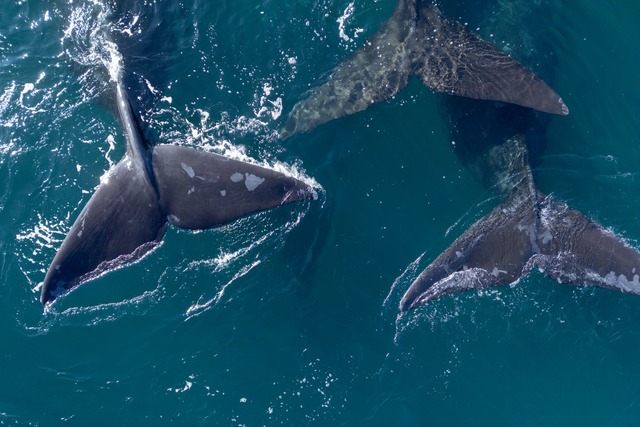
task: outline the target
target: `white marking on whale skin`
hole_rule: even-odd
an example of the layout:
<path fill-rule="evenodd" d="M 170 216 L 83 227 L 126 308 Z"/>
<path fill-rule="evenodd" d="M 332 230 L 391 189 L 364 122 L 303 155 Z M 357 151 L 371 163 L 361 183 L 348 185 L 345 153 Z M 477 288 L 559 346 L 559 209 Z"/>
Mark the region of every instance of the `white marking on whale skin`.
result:
<path fill-rule="evenodd" d="M 225 197 L 227 193 L 226 190 L 221 190 L 220 193 L 222 197 Z"/>
<path fill-rule="evenodd" d="M 180 163 L 182 168 L 187 174 L 190 178 L 194 178 L 195 174 L 195 173 L 192 167 L 189 166 L 184 163 Z"/>
<path fill-rule="evenodd" d="M 569 110 L 568 108 L 561 97 L 560 98 L 559 96 L 558 101 L 562 106 L 562 115 L 567 115 L 569 114 Z"/>
<path fill-rule="evenodd" d="M 172 214 L 173 215 L 169 215 L 168 217 L 171 221 L 175 223 L 179 223 L 180 221 L 180 220 L 177 216 Z"/>
<path fill-rule="evenodd" d="M 542 238 L 542 243 L 545 245 L 553 239 L 553 237 L 550 231 L 548 230 L 547 230 L 543 233 Z"/>
<path fill-rule="evenodd" d="M 231 181 L 235 183 L 236 183 L 244 179 L 244 177 L 241 173 L 237 172 L 234 173 L 234 174 L 230 176 Z"/>
<path fill-rule="evenodd" d="M 624 292 L 634 293 L 635 294 L 640 294 L 640 276 L 634 273 L 633 279 L 629 280 L 624 274 L 617 275 L 612 271 L 604 277 L 604 280 L 607 285 L 620 289 Z"/>
<path fill-rule="evenodd" d="M 82 221 L 80 228 L 80 230 L 77 234 L 77 237 L 80 238 L 82 237 L 83 231 L 85 227 L 85 224 L 86 216 L 87 215 L 83 216 Z"/>
<path fill-rule="evenodd" d="M 456 251 L 455 253 L 458 258 L 461 258 L 463 255 L 463 253 L 459 251 Z"/>
<path fill-rule="evenodd" d="M 191 193 L 195 192 L 195 187 L 192 187 L 188 190 L 187 195 L 193 194 Z"/>
<path fill-rule="evenodd" d="M 265 178 L 261 178 L 255 175 L 247 173 L 246 175 L 245 184 L 248 191 L 253 191 L 260 185 L 265 181 Z"/>
<path fill-rule="evenodd" d="M 529 238 L 531 246 L 536 253 L 539 253 L 540 251 L 536 241 L 536 231 L 535 226 L 534 224 L 526 225 L 519 224 L 517 227 L 518 231 L 524 232 Z"/>
<path fill-rule="evenodd" d="M 500 273 L 507 274 L 507 271 L 501 270 L 496 266 L 494 266 L 494 268 L 490 274 L 494 276 L 494 277 L 498 277 Z"/>

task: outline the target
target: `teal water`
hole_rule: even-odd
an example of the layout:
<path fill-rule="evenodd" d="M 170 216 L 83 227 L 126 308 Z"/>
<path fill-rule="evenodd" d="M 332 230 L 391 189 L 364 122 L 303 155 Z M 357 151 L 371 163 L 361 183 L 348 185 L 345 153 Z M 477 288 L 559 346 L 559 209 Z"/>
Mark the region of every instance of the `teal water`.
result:
<path fill-rule="evenodd" d="M 536 272 L 515 286 L 443 298 L 398 319 L 397 302 L 416 275 L 474 221 L 499 201 L 472 177 L 454 153 L 439 100 L 416 80 L 395 99 L 282 143 L 275 134 L 295 102 L 380 26 L 396 6 L 392 0 L 358 0 L 125 2 L 63 2 L 9 1 L 0 13 L 0 359 L 0 425 L 172 425 L 635 426 L 640 418 L 640 297 L 604 290 L 562 286 Z M 536 180 L 543 192 L 552 193 L 640 247 L 640 122 L 637 74 L 640 6 L 631 0 L 582 2 L 497 0 L 442 2 L 441 8 L 506 49 L 549 80 L 571 109 L 569 117 L 552 117 L 547 131 L 548 143 L 534 170 Z M 251 158 L 315 179 L 322 188 L 319 200 L 261 213 L 215 230 L 195 233 L 171 228 L 161 247 L 143 260 L 79 287 L 43 314 L 37 288 L 67 230 L 110 165 L 124 154 L 124 139 L 109 107 L 108 50 L 103 36 L 109 31 L 132 43 L 117 46 L 146 96 L 138 101 L 153 139 Z"/>

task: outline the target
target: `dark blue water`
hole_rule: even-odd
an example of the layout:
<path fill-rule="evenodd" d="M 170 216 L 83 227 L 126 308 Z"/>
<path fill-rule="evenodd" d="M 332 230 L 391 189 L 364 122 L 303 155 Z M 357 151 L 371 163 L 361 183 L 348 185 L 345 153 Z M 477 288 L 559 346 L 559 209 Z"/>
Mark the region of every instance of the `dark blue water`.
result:
<path fill-rule="evenodd" d="M 536 271 L 515 286 L 448 296 L 398 319 L 397 303 L 415 276 L 472 223 L 499 203 L 495 195 L 474 179 L 453 148 L 442 99 L 415 80 L 394 99 L 282 143 L 276 134 L 294 103 L 379 27 L 395 7 L 394 1 L 355 0 L 248 1 L 119 2 L 117 6 L 98 0 L 89 2 L 25 1 L 4 4 L 0 13 L 0 224 L 0 425 L 179 425 L 634 426 L 640 418 L 640 297 L 605 290 L 559 285 Z M 631 0 L 586 2 L 497 0 L 442 2 L 441 8 L 540 73 L 565 100 L 572 114 L 549 119 L 546 146 L 536 160 L 534 174 L 539 186 L 639 246 L 640 179 L 640 89 L 637 83 L 640 6 Z M 170 229 L 161 247 L 143 260 L 79 287 L 43 314 L 38 287 L 62 239 L 107 169 L 124 155 L 125 143 L 111 106 L 109 68 L 115 53 L 122 56 L 151 140 L 196 147 L 277 167 L 318 183 L 320 199 L 260 213 L 215 230 L 200 232 Z"/>

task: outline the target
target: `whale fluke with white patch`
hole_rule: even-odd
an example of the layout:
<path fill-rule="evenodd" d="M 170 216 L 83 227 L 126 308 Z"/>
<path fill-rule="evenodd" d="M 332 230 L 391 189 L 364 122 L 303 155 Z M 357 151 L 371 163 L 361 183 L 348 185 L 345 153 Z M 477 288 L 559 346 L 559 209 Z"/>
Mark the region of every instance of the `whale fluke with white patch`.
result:
<path fill-rule="evenodd" d="M 160 205 L 171 223 L 182 228 L 193 229 L 204 229 L 217 226 L 254 212 L 271 208 L 290 202 L 314 197 L 315 193 L 308 185 L 296 179 L 266 168 L 214 154 L 174 145 L 157 145 L 153 152 L 153 168 L 157 181 Z"/>
<path fill-rule="evenodd" d="M 514 283 L 535 267 L 559 282 L 574 285 L 596 286 L 640 295 L 640 252 L 629 245 L 621 238 L 560 201 L 544 195 L 535 188 L 527 158 L 527 150 L 522 137 L 515 137 L 505 143 L 491 149 L 489 159 L 493 167 L 503 171 L 499 185 L 508 195 L 507 200 L 474 224 L 422 272 L 405 293 L 400 303 L 400 310 L 405 311 L 452 293 Z"/>
<path fill-rule="evenodd" d="M 299 132 L 307 132 L 328 121 L 364 110 L 374 103 L 392 98 L 407 85 L 413 75 L 418 76 L 426 86 L 436 91 L 478 99 L 501 101 L 515 104 L 554 114 L 566 115 L 569 111 L 559 95 L 531 71 L 457 22 L 445 18 L 435 6 L 428 1 L 400 0 L 394 13 L 362 47 L 335 68 L 327 82 L 311 90 L 306 98 L 294 106 L 280 134 L 283 140 Z"/>
<path fill-rule="evenodd" d="M 47 273 L 42 287 L 41 302 L 46 305 L 70 289 L 108 271 L 139 259 L 160 243 L 169 222 L 181 228 L 204 229 L 222 225 L 245 215 L 295 201 L 317 198 L 316 190 L 299 180 L 263 167 L 186 147 L 167 145 L 152 146 L 144 138 L 122 83 L 117 84 L 118 113 L 127 141 L 127 152 L 124 158 L 110 170 L 76 220 L 57 253 Z"/>

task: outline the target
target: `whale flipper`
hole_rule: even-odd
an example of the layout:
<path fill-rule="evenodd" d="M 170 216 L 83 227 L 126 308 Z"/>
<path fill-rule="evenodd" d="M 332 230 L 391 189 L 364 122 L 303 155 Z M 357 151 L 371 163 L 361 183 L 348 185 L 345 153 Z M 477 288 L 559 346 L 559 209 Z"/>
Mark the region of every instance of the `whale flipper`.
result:
<path fill-rule="evenodd" d="M 206 229 L 224 224 L 251 213 L 275 207 L 287 203 L 316 197 L 315 191 L 301 181 L 270 169 L 191 148 L 172 145 L 157 145 L 153 152 L 153 169 L 157 180 L 161 206 L 171 223 L 179 227 L 189 229 Z"/>
<path fill-rule="evenodd" d="M 44 279 L 41 294 L 41 304 L 47 304 L 68 290 L 80 284 L 118 267 L 135 261 L 159 244 L 166 228 L 166 217 L 160 210 L 156 194 L 144 170 L 127 156 L 109 171 L 72 226 L 52 262 Z"/>
<path fill-rule="evenodd" d="M 328 121 L 364 110 L 371 104 L 391 98 L 406 86 L 412 76 L 417 75 L 431 90 L 473 98 L 508 102 L 555 114 L 568 115 L 568 109 L 558 94 L 532 72 L 491 44 L 486 42 L 457 22 L 446 19 L 435 6 L 426 1 L 399 0 L 394 13 L 364 45 L 335 68 L 327 82 L 310 90 L 306 98 L 294 105 L 279 136 L 284 140 L 299 132 L 307 132 Z"/>
<path fill-rule="evenodd" d="M 526 156 L 526 148 L 522 136 L 490 149 L 489 161 L 495 166 L 503 165 L 498 184 L 502 190 L 511 189 L 507 200 L 475 223 L 421 273 L 405 293 L 400 303 L 400 310 L 406 311 L 440 297 L 462 291 L 514 283 L 534 267 L 561 283 L 602 287 L 640 295 L 640 252 L 629 245 L 621 238 L 560 201 L 544 195 L 535 188 Z"/>

